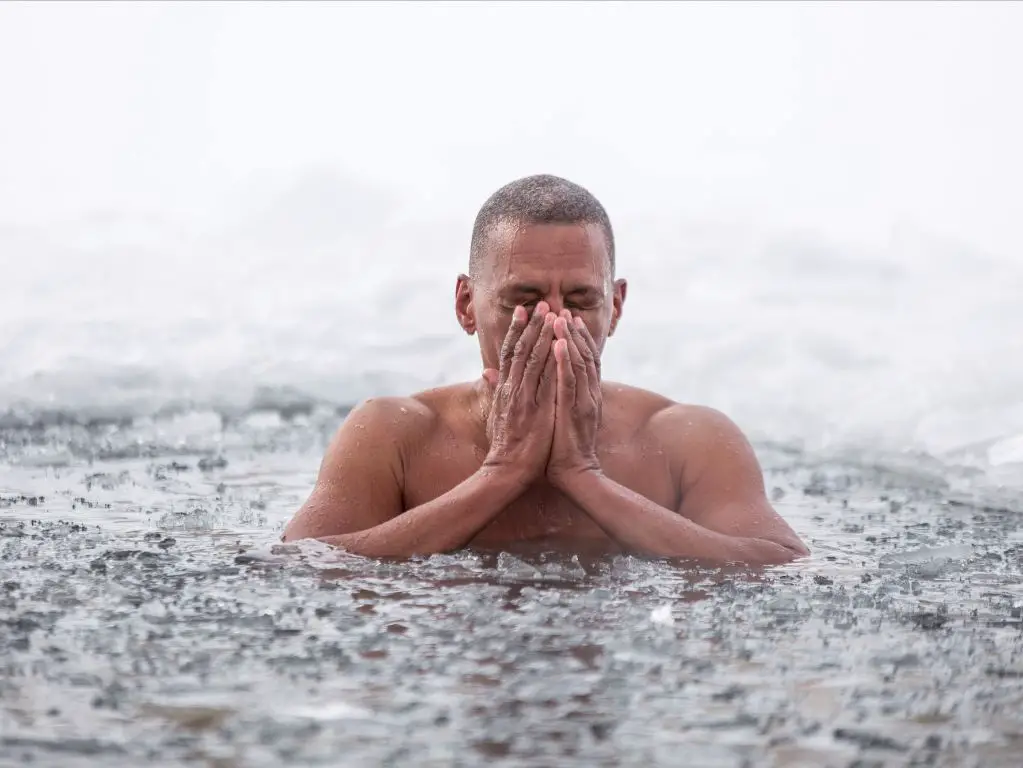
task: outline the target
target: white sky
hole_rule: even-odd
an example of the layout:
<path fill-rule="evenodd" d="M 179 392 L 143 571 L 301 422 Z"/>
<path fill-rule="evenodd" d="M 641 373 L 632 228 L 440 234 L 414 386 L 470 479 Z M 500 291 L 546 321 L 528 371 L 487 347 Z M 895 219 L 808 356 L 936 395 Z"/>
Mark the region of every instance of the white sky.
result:
<path fill-rule="evenodd" d="M 334 167 L 383 183 L 437 211 L 464 210 L 468 217 L 489 192 L 511 178 L 540 170 L 560 173 L 587 185 L 615 211 L 671 210 L 715 214 L 742 210 L 769 221 L 848 233 L 877 231 L 905 221 L 1011 256 L 1023 243 L 1019 222 L 1023 201 L 1023 3 L 659 4 L 576 2 L 563 4 L 371 3 L 356 5 L 243 3 L 105 3 L 0 3 L 0 223 L 41 222 L 106 209 L 200 217 L 251 185 L 318 167 Z"/>

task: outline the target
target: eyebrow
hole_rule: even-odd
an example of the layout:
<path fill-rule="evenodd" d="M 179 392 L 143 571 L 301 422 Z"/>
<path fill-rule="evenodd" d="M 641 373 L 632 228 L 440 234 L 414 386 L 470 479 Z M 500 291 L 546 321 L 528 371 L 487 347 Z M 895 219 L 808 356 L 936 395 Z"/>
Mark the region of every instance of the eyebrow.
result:
<path fill-rule="evenodd" d="M 502 288 L 500 292 L 507 295 L 512 294 L 516 295 L 529 294 L 543 295 L 546 291 L 541 287 L 535 284 L 521 283 L 515 283 Z"/>
<path fill-rule="evenodd" d="M 584 294 L 587 295 L 600 295 L 603 293 L 596 287 L 587 285 L 585 286 L 580 286 L 574 287 L 567 291 L 566 290 L 566 295 Z"/>
<path fill-rule="evenodd" d="M 503 287 L 501 290 L 501 294 L 513 294 L 517 295 L 526 294 L 531 294 L 542 295 L 546 292 L 544 288 L 535 284 L 523 283 L 518 283 Z M 593 295 L 597 295 L 601 293 L 599 289 L 593 286 L 575 286 L 566 291 L 564 295 L 582 294 Z"/>

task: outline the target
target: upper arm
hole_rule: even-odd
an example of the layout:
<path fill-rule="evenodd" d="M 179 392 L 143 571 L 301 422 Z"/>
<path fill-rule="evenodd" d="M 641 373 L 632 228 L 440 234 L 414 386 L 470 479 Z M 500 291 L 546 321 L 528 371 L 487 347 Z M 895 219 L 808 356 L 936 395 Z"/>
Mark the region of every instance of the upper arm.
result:
<path fill-rule="evenodd" d="M 681 466 L 679 514 L 706 528 L 726 535 L 761 539 L 774 542 L 801 555 L 808 552 L 797 535 L 774 509 L 767 498 L 762 470 L 751 444 L 736 424 L 723 414 L 713 409 L 674 406 L 666 416 L 668 421 L 675 421 L 674 428 L 667 431 L 671 451 L 677 466 Z"/>
<path fill-rule="evenodd" d="M 347 416 L 325 453 L 315 485 L 308 499 L 285 528 L 284 540 L 318 538 L 366 530 L 403 513 L 402 500 L 403 477 L 402 450 L 421 415 L 422 404 L 403 398 L 375 398 L 363 402 Z"/>

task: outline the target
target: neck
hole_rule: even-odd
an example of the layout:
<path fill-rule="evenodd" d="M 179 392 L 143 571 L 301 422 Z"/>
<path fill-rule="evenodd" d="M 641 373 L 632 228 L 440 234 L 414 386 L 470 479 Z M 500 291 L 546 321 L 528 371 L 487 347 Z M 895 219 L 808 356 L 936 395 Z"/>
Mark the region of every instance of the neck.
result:
<path fill-rule="evenodd" d="M 490 412 L 492 400 L 493 399 L 490 387 L 484 379 L 481 377 L 474 382 L 471 395 L 470 407 L 470 411 L 472 415 L 473 422 L 477 424 L 483 432 L 485 432 Z"/>

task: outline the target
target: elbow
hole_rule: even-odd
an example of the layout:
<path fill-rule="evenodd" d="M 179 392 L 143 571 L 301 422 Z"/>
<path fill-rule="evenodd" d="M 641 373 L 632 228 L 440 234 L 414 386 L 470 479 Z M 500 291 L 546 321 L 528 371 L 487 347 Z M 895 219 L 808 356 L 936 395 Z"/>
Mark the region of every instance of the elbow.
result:
<path fill-rule="evenodd" d="M 811 553 L 809 549 L 804 545 L 801 542 L 797 547 L 792 550 L 793 554 L 793 560 L 803 559 L 809 557 Z"/>
<path fill-rule="evenodd" d="M 748 539 L 738 542 L 738 551 L 734 550 L 723 558 L 723 564 L 734 565 L 743 565 L 749 567 L 762 567 L 786 565 L 809 555 L 809 551 L 799 540 L 787 541 L 781 541 L 762 539 Z"/>
<path fill-rule="evenodd" d="M 783 549 L 791 554 L 791 560 L 801 559 L 810 556 L 810 549 L 798 538 L 794 536 L 787 541 L 779 542 Z"/>
<path fill-rule="evenodd" d="M 376 535 L 371 530 L 328 535 L 300 537 L 315 540 L 349 554 L 370 558 L 386 558 L 405 559 L 416 556 L 437 554 L 447 551 L 439 548 L 416 546 Z M 298 540 L 297 537 L 290 540 Z"/>
<path fill-rule="evenodd" d="M 291 543 L 301 540 L 315 537 L 302 529 L 300 525 L 296 525 L 296 521 L 294 519 L 284 527 L 279 541 Z"/>
<path fill-rule="evenodd" d="M 773 541 L 761 542 L 767 546 L 763 547 L 765 556 L 760 564 L 765 566 L 772 565 L 784 565 L 809 556 L 809 549 L 798 539 L 782 541 Z"/>
<path fill-rule="evenodd" d="M 315 540 L 335 547 L 343 546 L 341 539 L 348 537 L 342 533 L 334 534 L 326 534 L 322 531 L 311 530 L 308 526 L 303 527 L 294 521 L 285 527 L 281 535 L 280 541 L 286 543 L 294 543 L 306 540 Z"/>

